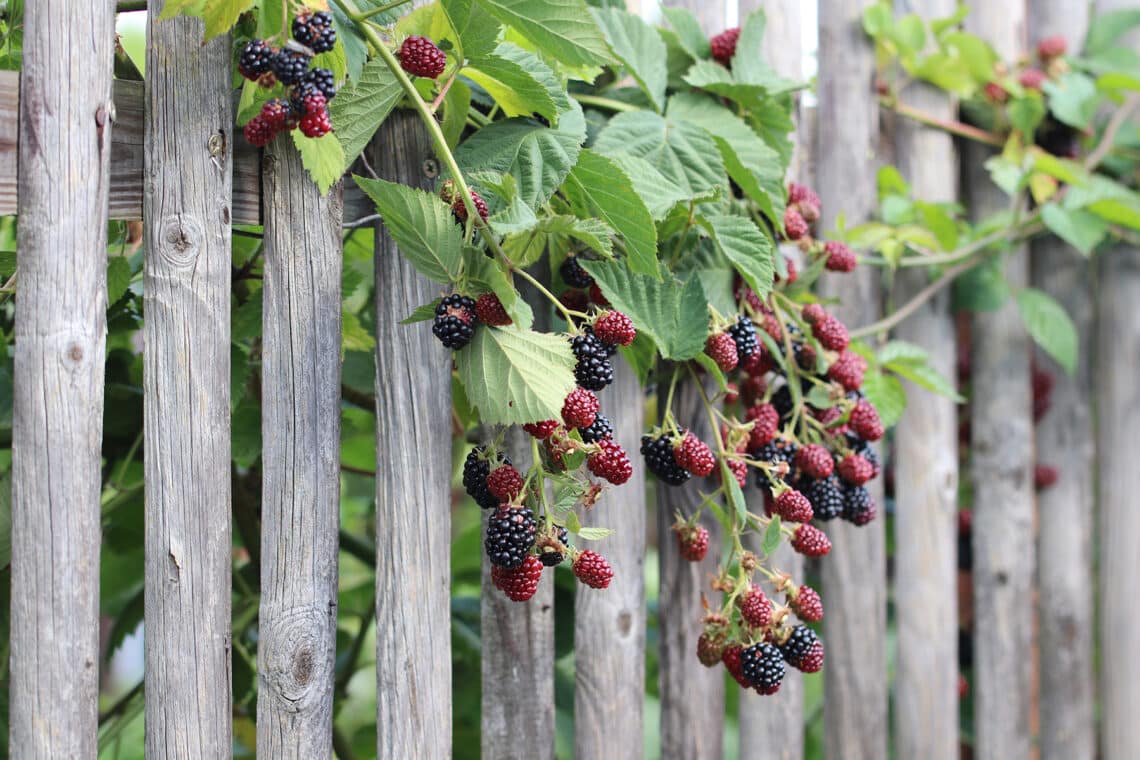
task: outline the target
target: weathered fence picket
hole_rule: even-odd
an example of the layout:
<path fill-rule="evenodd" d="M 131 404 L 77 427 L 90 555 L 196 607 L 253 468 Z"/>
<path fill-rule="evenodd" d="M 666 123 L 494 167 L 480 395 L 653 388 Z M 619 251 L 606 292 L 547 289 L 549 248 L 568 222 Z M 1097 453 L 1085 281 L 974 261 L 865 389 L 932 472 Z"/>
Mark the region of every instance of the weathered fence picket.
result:
<path fill-rule="evenodd" d="M 957 554 L 958 444 L 957 408 L 954 401 L 907 382 L 908 411 L 900 421 L 895 434 L 895 605 L 897 625 L 897 664 L 894 695 L 894 739 L 897 756 L 949 760 L 959 757 Z M 952 202 L 957 199 L 958 163 L 952 137 L 944 132 L 899 117 L 891 122 L 895 161 L 916 198 L 928 202 Z M 928 350 L 932 366 L 946 378 L 956 376 L 956 326 L 950 311 L 950 294 L 948 290 L 926 304 L 895 330 L 895 336 Z M 946 94 L 918 82 L 899 94 L 906 104 L 941 118 L 954 118 L 956 108 Z M 895 303 L 905 303 L 929 283 L 929 273 L 903 270 L 896 275 Z M 955 11 L 955 0 L 920 0 L 906 8 L 928 19 L 949 17 Z"/>
<path fill-rule="evenodd" d="M 231 40 L 224 35 L 202 45 L 203 22 L 185 17 L 159 21 L 156 6 L 148 21 L 143 210 L 146 250 L 145 256 L 144 449 L 146 487 L 145 672 L 147 751 L 153 757 L 228 758 L 232 745 L 231 646 L 230 382 L 231 192 Z"/>
<path fill-rule="evenodd" d="M 16 301 L 12 463 L 11 687 L 10 744 L 26 758 L 95 757 L 96 750 L 99 674 L 100 451 L 102 435 L 106 330 L 106 222 L 113 109 L 111 91 L 114 4 L 109 2 L 77 3 L 43 0 L 25 7 L 21 88 L 18 198 L 19 296 Z"/>
<path fill-rule="evenodd" d="M 825 610 L 823 637 L 826 648 L 824 716 L 827 756 L 849 760 L 877 760 L 887 756 L 888 708 L 886 645 L 886 584 L 884 515 L 860 528 L 836 520 L 826 526 L 834 548 L 820 564 Z M 878 131 L 878 108 L 873 99 L 874 56 L 861 25 L 862 12 L 871 0 L 821 0 L 819 4 L 819 43 L 817 167 L 816 181 L 824 209 L 819 229 L 830 230 L 841 212 L 851 226 L 870 218 L 875 208 Z M 844 303 L 834 313 L 852 326 L 874 322 L 879 312 L 879 271 L 865 265 L 851 274 L 825 277 L 821 284 L 826 295 L 841 295 Z M 867 484 L 882 512 L 882 478 Z"/>

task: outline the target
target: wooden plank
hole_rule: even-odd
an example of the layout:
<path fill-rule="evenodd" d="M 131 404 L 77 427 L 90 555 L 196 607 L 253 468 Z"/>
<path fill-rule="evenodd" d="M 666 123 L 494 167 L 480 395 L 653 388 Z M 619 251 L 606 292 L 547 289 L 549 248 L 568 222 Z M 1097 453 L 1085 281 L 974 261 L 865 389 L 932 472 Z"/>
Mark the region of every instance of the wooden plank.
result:
<path fill-rule="evenodd" d="M 341 239 L 342 205 L 340 184 L 323 197 L 306 173 L 291 137 L 281 136 L 267 148 L 264 167 L 265 207 L 265 264 L 263 284 L 262 399 L 263 480 L 261 566 L 262 591 L 259 616 L 257 746 L 262 756 L 301 760 L 331 758 L 338 592 L 338 537 L 340 498 Z"/>
<path fill-rule="evenodd" d="M 575 725 L 576 757 L 643 757 L 643 715 L 645 671 L 646 611 L 644 571 L 646 538 L 645 468 L 634 466 L 634 475 L 627 483 L 608 492 L 596 506 L 583 515 L 582 524 L 609 527 L 615 534 L 588 546 L 606 556 L 615 572 L 610 586 L 602 592 L 579 584 L 575 608 L 575 649 L 583 655 L 576 658 Z M 617 361 L 614 383 L 599 394 L 603 410 L 615 426 L 615 441 L 636 457 L 644 424 L 643 411 L 645 398 L 637 376 L 623 360 Z"/>
<path fill-rule="evenodd" d="M 144 161 L 147 174 L 144 221 L 146 234 L 144 360 L 146 531 L 145 645 L 147 752 L 152 757 L 229 758 L 232 746 L 231 650 L 230 381 L 230 280 L 231 42 L 225 35 L 202 45 L 203 23 L 185 16 L 157 23 L 158 7 L 149 17 Z"/>
<path fill-rule="evenodd" d="M 1095 301 L 1092 288 L 1093 266 L 1058 238 L 1041 238 L 1031 243 L 1031 283 L 1062 302 L 1077 327 L 1081 356 L 1075 376 L 1069 377 L 1039 349 L 1034 356 L 1038 365 L 1053 373 L 1052 409 L 1036 424 L 1036 461 L 1058 468 L 1058 483 L 1038 493 L 1038 556 L 1043 558 L 1037 569 L 1040 646 L 1040 726 L 1039 749 L 1042 760 L 1092 760 L 1096 750 L 1093 645 L 1094 630 L 1093 559 L 1093 532 L 1095 505 L 1095 448 L 1092 418 Z M 1051 35 L 1064 35 L 1072 52 L 1080 51 L 1089 22 L 1089 4 L 1083 0 L 1030 0 L 1028 20 L 1030 44 Z"/>
<path fill-rule="evenodd" d="M 1032 746 L 1030 718 L 1034 612 L 1032 595 L 1035 570 L 1033 469 L 1033 437 L 1029 367 L 1031 344 L 1012 301 L 997 311 L 976 315 L 971 327 L 971 474 L 974 497 L 973 522 L 974 634 L 975 757 L 981 760 L 1028 757 Z M 978 4 L 967 19 L 967 29 L 990 40 L 1002 60 L 1013 60 L 1026 49 L 1026 9 L 1024 0 Z M 976 219 L 1009 208 L 1009 199 L 993 184 L 982 164 L 992 151 L 972 144 L 966 153 L 966 191 L 972 216 Z M 1028 263 L 1023 248 L 1004 258 L 1005 276 L 1014 292 L 1028 283 Z"/>
<path fill-rule="evenodd" d="M 44 0 L 25 7 L 21 88 L 25 94 L 19 116 L 24 141 L 19 152 L 19 293 L 15 308 L 15 375 L 13 419 L 10 748 L 21 757 L 39 759 L 96 757 L 99 663 L 100 460 L 106 332 L 106 260 L 108 179 L 113 111 L 111 103 L 113 4 Z"/>
<path fill-rule="evenodd" d="M 897 756 L 949 760 L 959 757 L 957 559 L 958 426 L 956 402 L 906 382 L 908 405 L 895 433 L 895 564 L 895 604 L 897 627 L 894 739 Z M 896 165 L 912 186 L 915 197 L 928 201 L 951 202 L 957 200 L 958 160 L 952 138 L 946 133 L 900 118 L 892 122 Z M 895 330 L 895 337 L 920 345 L 929 352 L 931 365 L 947 378 L 956 377 L 956 332 L 947 292 L 925 305 Z M 948 96 L 918 82 L 901 93 L 903 102 L 941 118 L 954 118 L 956 108 Z M 896 276 L 894 303 L 904 303 L 930 282 L 927 272 L 902 270 Z M 947 17 L 955 11 L 955 0 L 918 0 L 909 9 L 928 19 Z"/>
<path fill-rule="evenodd" d="M 880 519 L 862 527 L 834 521 L 826 527 L 834 548 L 820 563 L 824 607 L 823 638 L 826 646 L 824 723 L 827 756 L 855 760 L 876 760 L 887 755 L 886 586 L 884 519 Z M 838 214 L 844 215 L 850 225 L 867 219 L 874 211 L 878 130 L 878 107 L 871 94 L 874 71 L 873 51 L 862 29 L 861 16 L 871 0 L 821 0 L 819 7 L 819 73 L 818 77 L 817 186 L 824 208 L 819 230 L 833 229 Z M 834 312 L 850 326 L 871 323 L 879 313 L 879 272 L 872 267 L 862 267 L 851 274 L 826 276 L 821 284 L 824 294 L 842 297 L 843 305 Z M 868 484 L 874 498 L 882 504 L 881 478 Z"/>
<path fill-rule="evenodd" d="M 416 308 L 438 296 L 438 287 L 416 272 L 381 227 L 376 232 L 375 280 L 376 322 L 377 472 L 384 476 L 376 478 L 377 524 L 376 589 L 378 721 L 378 757 L 399 760 L 411 757 L 450 757 L 451 750 L 450 569 L 450 528 L 451 422 L 450 355 L 431 334 L 430 322 L 407 326 L 398 323 Z M 398 111 L 389 116 L 371 145 L 372 164 L 382 178 L 428 189 L 433 181 L 423 173 L 426 159 L 434 155 L 429 136 L 413 112 Z"/>

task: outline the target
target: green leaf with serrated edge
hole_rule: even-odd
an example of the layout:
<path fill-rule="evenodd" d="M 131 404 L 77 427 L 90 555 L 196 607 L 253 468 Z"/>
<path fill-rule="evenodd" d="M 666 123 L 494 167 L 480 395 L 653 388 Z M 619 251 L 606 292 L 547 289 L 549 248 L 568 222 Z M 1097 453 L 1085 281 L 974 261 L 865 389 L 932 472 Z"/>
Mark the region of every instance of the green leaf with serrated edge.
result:
<path fill-rule="evenodd" d="M 806 83 L 799 83 L 781 77 L 768 67 L 766 75 L 755 74 L 756 81 L 747 82 L 738 80 L 731 72 L 715 62 L 706 60 L 695 63 L 683 77 L 684 82 L 692 86 L 730 99 L 747 109 L 754 109 L 759 107 L 771 96 L 786 94 L 806 88 Z M 757 72 L 765 71 L 764 67 L 758 67 Z"/>
<path fill-rule="evenodd" d="M 395 77 L 381 59 L 375 59 L 365 65 L 356 81 L 341 90 L 329 105 L 334 132 L 343 149 L 344 159 L 341 170 L 347 170 L 348 166 L 360 155 L 384 120 L 403 96 L 403 91 Z"/>
<path fill-rule="evenodd" d="M 920 346 L 901 340 L 892 340 L 877 351 L 876 358 L 880 364 L 887 364 L 893 362 L 898 362 L 912 364 L 916 363 L 921 364 L 927 362 L 930 354 Z"/>
<path fill-rule="evenodd" d="M 1079 130 L 1084 129 L 1089 126 L 1100 104 L 1100 100 L 1094 81 L 1086 75 L 1075 71 L 1069 71 L 1056 80 L 1046 80 L 1043 89 L 1049 100 L 1049 110 L 1056 119 Z"/>
<path fill-rule="evenodd" d="M 1140 194 L 1101 175 L 1092 175 L 1086 186 L 1068 188 L 1062 201 L 1063 208 L 1071 210 L 1086 209 L 1109 222 L 1120 224 L 1136 229 L 1140 229 Z"/>
<path fill-rule="evenodd" d="M 897 423 L 906 407 L 907 400 L 905 391 L 901 383 L 896 377 L 878 372 L 869 372 L 865 377 L 862 389 L 867 398 L 877 410 L 884 426 L 889 428 Z"/>
<path fill-rule="evenodd" d="M 647 380 L 650 372 L 656 363 L 657 353 L 654 341 L 643 333 L 639 332 L 634 341 L 629 347 L 619 347 L 619 352 L 634 372 L 640 382 L 644 384 Z"/>
<path fill-rule="evenodd" d="M 665 66 L 666 54 L 665 44 L 655 29 L 639 17 L 617 8 L 592 8 L 591 11 L 611 49 L 650 100 L 654 110 L 659 112 L 664 109 L 667 74 Z"/>
<path fill-rule="evenodd" d="M 458 143 L 466 126 L 466 119 L 471 103 L 471 89 L 460 80 L 454 80 L 444 99 L 443 106 L 443 118 L 441 122 L 441 127 L 448 145 L 450 149 L 454 150 Z"/>
<path fill-rule="evenodd" d="M 477 0 L 477 4 L 501 22 L 519 32 L 545 53 L 556 60 L 569 65 L 597 65 L 611 62 L 611 57 L 605 41 L 584 0 Z"/>
<path fill-rule="evenodd" d="M 207 40 L 229 31 L 237 21 L 240 15 L 249 9 L 253 4 L 254 0 L 206 0 L 203 15 L 205 22 L 205 30 L 204 39 Z"/>
<path fill-rule="evenodd" d="M 786 98 L 767 98 L 753 107 L 746 115 L 746 120 L 768 146 L 777 152 L 783 165 L 789 164 L 794 147 L 789 135 L 796 129 L 789 109 Z"/>
<path fill-rule="evenodd" d="M 965 399 L 957 391 L 952 382 L 928 364 L 908 362 L 890 362 L 884 364 L 884 368 L 928 390 L 951 399 L 958 403 L 963 403 Z"/>
<path fill-rule="evenodd" d="M 662 12 L 673 29 L 682 48 L 694 60 L 700 60 L 710 57 L 710 45 L 708 37 L 702 29 L 699 21 L 689 9 L 680 7 L 662 7 Z"/>
<path fill-rule="evenodd" d="M 743 493 L 735 476 L 728 467 L 727 462 L 723 460 L 720 463 L 720 471 L 721 479 L 725 489 L 726 498 L 732 505 L 734 510 L 742 523 L 747 523 L 747 505 Z"/>
<path fill-rule="evenodd" d="M 763 535 L 761 550 L 765 556 L 771 556 L 779 547 L 782 541 L 781 526 L 781 520 L 779 515 L 773 515 Z"/>
<path fill-rule="evenodd" d="M 346 64 L 346 72 L 349 80 L 355 81 L 359 78 L 368 58 L 367 44 L 356 26 L 334 2 L 330 8 L 333 18 L 333 23 L 339 41 L 344 49 Z M 385 14 L 381 14 L 371 20 L 378 23 L 391 23 L 384 19 Z M 259 35 L 263 37 L 268 36 L 273 33 L 259 31 Z M 279 31 L 282 23 L 278 22 L 275 29 Z M 262 7 L 268 4 L 262 2 Z"/>
<path fill-rule="evenodd" d="M 159 16 L 159 20 L 165 20 L 173 18 L 177 16 L 185 11 L 189 13 L 195 10 L 194 5 L 201 5 L 200 11 L 204 10 L 204 0 L 167 0 L 164 4 L 161 12 Z"/>
<path fill-rule="evenodd" d="M 582 529 L 579 517 L 576 512 L 571 511 L 567 514 L 565 527 L 570 534 L 578 535 Z"/>
<path fill-rule="evenodd" d="M 465 58 L 477 57 L 494 49 L 498 43 L 499 34 L 501 27 L 484 9 L 468 0 L 442 0 L 441 5 L 442 11 L 448 18 L 451 28 L 456 31 L 459 37 L 459 50 Z"/>
<path fill-rule="evenodd" d="M 354 176 L 357 185 L 372 199 L 388 230 L 404 255 L 422 275 L 441 283 L 449 284 L 459 279 L 462 268 L 463 243 L 460 228 L 455 222 L 450 207 L 433 194 L 400 184 Z"/>
<path fill-rule="evenodd" d="M 579 537 L 585 540 L 600 540 L 605 538 L 614 533 L 612 529 L 597 527 L 583 527 L 576 533 Z"/>
<path fill-rule="evenodd" d="M 502 43 L 491 53 L 470 60 L 461 73 L 485 89 L 507 116 L 528 116 L 536 112 L 553 121 L 557 114 L 557 108 L 545 86 L 531 75 L 530 71 L 538 62 L 537 55 L 509 43 Z"/>
<path fill-rule="evenodd" d="M 1109 228 L 1106 222 L 1095 214 L 1079 209 L 1073 211 L 1052 203 L 1040 207 L 1042 219 L 1048 229 L 1081 252 L 1084 256 L 1089 256 L 1097 245 L 1105 239 Z"/>
<path fill-rule="evenodd" d="M 480 412 L 480 419 L 486 424 L 521 424 L 559 418 L 564 398 L 575 386 L 574 373 L 575 360 L 568 341 L 561 335 L 533 332 L 512 326 L 504 328 L 480 328 L 469 345 L 454 353 L 459 373 L 470 401 Z"/>
<path fill-rule="evenodd" d="M 262 38 L 268 38 L 281 33 L 285 25 L 285 4 L 277 2 L 259 2 L 257 17 L 256 36 Z"/>
<path fill-rule="evenodd" d="M 612 256 L 612 242 L 610 237 L 614 231 L 604 222 L 598 219 L 582 219 L 567 215 L 540 218 L 535 228 L 509 236 L 502 243 L 503 250 L 516 266 L 525 267 L 536 262 L 549 247 L 553 250 L 568 246 L 571 239 L 578 240 L 588 247 L 608 257 Z"/>
<path fill-rule="evenodd" d="M 732 263 L 747 283 L 761 299 L 766 298 L 771 288 L 774 276 L 774 243 L 752 220 L 739 216 L 719 215 L 707 217 L 707 227 L 719 249 Z"/>
<path fill-rule="evenodd" d="M 946 251 L 951 251 L 957 248 L 959 240 L 958 227 L 951 214 L 943 205 L 930 203 L 916 202 L 915 206 L 923 225 L 931 231 L 938 239 L 941 250 Z"/>
<path fill-rule="evenodd" d="M 664 266 L 660 280 L 646 275 L 633 274 L 623 264 L 594 261 L 582 261 L 583 267 L 594 277 L 613 306 L 627 315 L 633 320 L 638 331 L 643 332 L 654 340 L 662 357 L 679 361 L 693 358 L 703 350 L 708 326 L 707 304 L 698 279 L 694 276 L 682 285 Z"/>
<path fill-rule="evenodd" d="M 1066 311 L 1056 300 L 1044 292 L 1029 287 L 1016 294 L 1017 309 L 1028 332 L 1042 349 L 1056 360 L 1070 375 L 1074 373 L 1078 356 L 1078 336 L 1076 328 Z"/>
<path fill-rule="evenodd" d="M 1046 108 L 1041 98 L 1033 93 L 1014 99 L 1009 105 L 1007 109 L 1012 125 L 1019 130 L 1026 138 L 1031 139 L 1046 113 Z"/>
<path fill-rule="evenodd" d="M 318 138 L 305 137 L 298 129 L 291 133 L 294 143 L 300 152 L 303 166 L 317 185 L 322 195 L 327 194 L 333 185 L 340 181 L 344 173 L 345 161 L 342 147 L 333 134 L 327 134 Z"/>
<path fill-rule="evenodd" d="M 562 188 L 563 193 L 579 217 L 598 216 L 621 235 L 626 245 L 628 266 L 633 272 L 657 276 L 657 232 L 651 214 L 634 190 L 630 180 L 615 162 L 590 150 L 582 150 L 577 163 L 571 171 Z"/>
<path fill-rule="evenodd" d="M 711 375 L 717 384 L 718 390 L 723 393 L 727 390 L 727 381 L 723 372 L 713 359 L 703 352 L 696 355 L 695 361 Z"/>
<path fill-rule="evenodd" d="M 653 113 L 641 111 L 621 113 L 614 117 L 597 137 L 593 149 L 605 156 L 626 154 L 647 160 L 668 180 L 685 191 L 688 198 L 695 198 L 711 190 L 725 186 L 724 166 L 717 147 L 711 136 L 698 126 L 685 122 L 674 122 Z"/>
<path fill-rule="evenodd" d="M 668 116 L 695 124 L 706 130 L 716 141 L 728 173 L 747 195 L 760 206 L 761 211 L 776 225 L 781 225 L 785 206 L 784 174 L 787 167 L 780 155 L 768 145 L 749 125 L 726 108 L 707 97 L 690 93 L 684 93 L 669 98 Z"/>
<path fill-rule="evenodd" d="M 645 203 L 655 221 L 661 221 L 676 204 L 688 199 L 687 192 L 664 177 L 650 161 L 627 154 L 616 154 L 607 156 L 616 163 L 630 179 L 637 194 Z"/>
<path fill-rule="evenodd" d="M 435 316 L 435 309 L 442 299 L 437 298 L 430 303 L 419 306 L 410 315 L 400 322 L 401 325 L 408 325 L 420 322 L 432 320 Z"/>
<path fill-rule="evenodd" d="M 130 265 L 126 257 L 114 256 L 108 260 L 106 280 L 107 278 L 108 304 L 114 304 L 127 292 L 132 276 Z"/>

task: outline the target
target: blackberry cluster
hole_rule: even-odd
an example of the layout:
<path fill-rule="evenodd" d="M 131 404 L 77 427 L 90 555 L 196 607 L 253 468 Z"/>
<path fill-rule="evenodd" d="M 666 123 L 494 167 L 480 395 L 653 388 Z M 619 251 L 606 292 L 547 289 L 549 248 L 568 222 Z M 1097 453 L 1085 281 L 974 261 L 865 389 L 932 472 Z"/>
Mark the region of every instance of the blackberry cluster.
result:
<path fill-rule="evenodd" d="M 474 329 L 478 322 L 473 299 L 456 293 L 445 297 L 436 307 L 432 333 L 448 348 L 457 350 L 467 345 L 474 335 Z"/>
<path fill-rule="evenodd" d="M 643 435 L 640 450 L 644 458 L 648 469 L 659 479 L 666 484 L 674 486 L 682 485 L 691 477 L 691 473 L 679 466 L 675 461 L 673 443 L 667 435 L 655 436 Z"/>
<path fill-rule="evenodd" d="M 273 57 L 271 63 L 272 70 L 278 82 L 287 86 L 291 86 L 300 83 L 308 72 L 312 57 L 307 52 L 285 48 L 278 51 Z"/>
<path fill-rule="evenodd" d="M 587 427 L 579 428 L 579 433 L 582 439 L 586 443 L 595 443 L 602 440 L 612 439 L 614 429 L 612 424 L 608 418 L 599 412 L 595 417 L 594 422 Z"/>
<path fill-rule="evenodd" d="M 512 569 L 521 566 L 535 542 L 537 522 L 532 512 L 524 508 L 500 509 L 488 519 L 485 537 L 485 548 L 489 559 L 492 564 L 505 569 Z"/>
<path fill-rule="evenodd" d="M 296 41 L 308 47 L 316 53 L 328 52 L 332 50 L 338 37 L 332 25 L 333 21 L 332 16 L 329 12 L 323 11 L 314 14 L 303 12 L 294 19 L 292 26 L 292 35 Z"/>
<path fill-rule="evenodd" d="M 761 642 L 741 650 L 741 668 L 744 678 L 754 687 L 763 692 L 771 692 L 779 687 L 785 674 L 785 666 L 779 650 L 773 644 L 766 642 Z"/>
<path fill-rule="evenodd" d="M 486 456 L 486 449 L 482 446 L 477 446 L 466 457 L 463 470 L 463 485 L 466 491 L 482 509 L 489 509 L 499 506 L 499 500 L 490 491 L 487 485 L 487 479 L 492 467 L 492 463 Z M 499 452 L 495 457 L 495 467 L 505 464 L 511 464 L 510 459 Z"/>
<path fill-rule="evenodd" d="M 574 374 L 578 386 L 595 391 L 603 389 L 613 381 L 614 371 L 606 345 L 591 332 L 587 332 L 571 337 L 571 346 L 576 359 Z"/>

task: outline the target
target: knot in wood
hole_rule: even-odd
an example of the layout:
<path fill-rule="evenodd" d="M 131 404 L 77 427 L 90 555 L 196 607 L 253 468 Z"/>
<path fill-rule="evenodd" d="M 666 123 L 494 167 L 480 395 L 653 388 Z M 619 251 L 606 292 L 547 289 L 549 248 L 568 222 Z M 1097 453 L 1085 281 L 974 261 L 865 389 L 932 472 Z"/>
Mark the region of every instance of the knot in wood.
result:
<path fill-rule="evenodd" d="M 203 225 L 194 217 L 187 215 L 170 215 L 163 220 L 160 229 L 158 252 L 160 258 L 170 265 L 177 268 L 187 268 L 193 265 L 201 250 L 204 237 Z"/>
<path fill-rule="evenodd" d="M 69 345 L 66 355 L 68 361 L 74 364 L 80 364 L 85 356 L 82 346 L 77 343 L 73 343 Z"/>
<path fill-rule="evenodd" d="M 211 156 L 217 158 L 224 156 L 226 149 L 226 140 L 224 131 L 220 130 L 211 136 L 208 142 L 208 149 Z"/>
<path fill-rule="evenodd" d="M 422 170 L 426 178 L 433 179 L 439 176 L 440 172 L 440 168 L 437 159 L 433 158 L 428 158 L 423 161 Z"/>
<path fill-rule="evenodd" d="M 331 694 L 330 686 L 333 674 L 334 652 L 335 611 L 331 616 L 324 605 L 312 605 L 267 613 L 262 636 L 262 658 L 259 664 L 262 693 L 271 697 L 287 710 L 297 712 L 314 709 Z"/>

